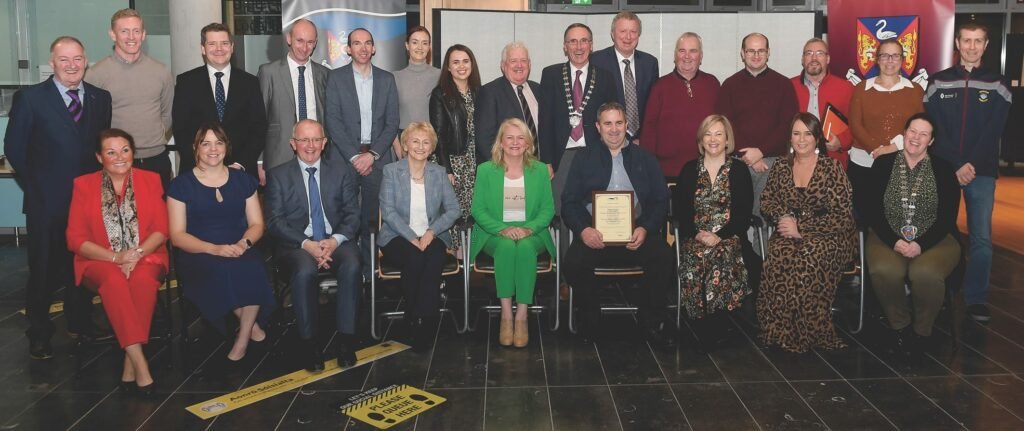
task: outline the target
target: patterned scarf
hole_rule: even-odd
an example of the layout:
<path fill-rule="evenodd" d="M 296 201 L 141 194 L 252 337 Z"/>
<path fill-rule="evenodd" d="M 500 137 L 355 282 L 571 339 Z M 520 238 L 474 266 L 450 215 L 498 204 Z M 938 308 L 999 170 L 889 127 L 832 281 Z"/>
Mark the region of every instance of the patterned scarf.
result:
<path fill-rule="evenodd" d="M 138 247 L 139 243 L 139 229 L 136 204 L 133 187 L 132 175 L 130 170 L 124 188 L 124 196 L 119 205 L 113 182 L 105 170 L 102 174 L 101 193 L 101 208 L 103 220 L 111 248 L 115 253 L 121 251 Z"/>

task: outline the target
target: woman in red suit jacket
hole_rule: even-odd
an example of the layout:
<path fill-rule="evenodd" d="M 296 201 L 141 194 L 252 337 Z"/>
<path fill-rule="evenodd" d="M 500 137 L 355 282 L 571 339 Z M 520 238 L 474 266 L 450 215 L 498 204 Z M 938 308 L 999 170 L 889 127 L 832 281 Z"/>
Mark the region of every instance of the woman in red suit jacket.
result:
<path fill-rule="evenodd" d="M 126 351 L 121 381 L 123 390 L 137 390 L 143 394 L 152 394 L 154 384 L 141 346 L 149 340 L 149 331 L 158 289 L 168 266 L 168 255 L 165 246 L 168 229 L 167 209 L 162 198 L 163 192 L 159 174 L 132 168 L 135 145 L 132 136 L 119 129 L 109 129 L 100 133 L 97 157 L 103 167 L 101 171 L 81 176 L 75 179 L 66 237 L 69 249 L 73 252 L 76 283 L 98 293 L 119 342 Z"/>

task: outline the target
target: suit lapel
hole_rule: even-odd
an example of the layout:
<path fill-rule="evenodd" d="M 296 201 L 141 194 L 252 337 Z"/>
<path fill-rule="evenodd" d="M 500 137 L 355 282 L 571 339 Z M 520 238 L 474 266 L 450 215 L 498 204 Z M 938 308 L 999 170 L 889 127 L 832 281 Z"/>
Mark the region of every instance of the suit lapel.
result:
<path fill-rule="evenodd" d="M 411 199 L 411 184 L 410 186 L 411 176 L 407 161 L 399 163 L 398 188 L 396 196 L 404 198 L 405 202 L 396 202 L 397 208 L 404 208 L 404 211 L 399 210 L 400 213 L 408 213 Z"/>
<path fill-rule="evenodd" d="M 311 63 L 313 80 L 314 80 L 314 90 L 316 101 L 317 116 L 323 119 L 324 112 L 326 84 L 326 72 L 315 64 Z"/>
<path fill-rule="evenodd" d="M 54 110 L 61 119 L 64 126 L 71 130 L 77 135 L 79 131 L 78 127 L 71 116 L 67 106 L 64 101 L 62 96 L 56 84 L 51 76 L 48 88 L 46 102 L 51 105 L 51 109 Z M 83 104 L 83 120 L 88 112 Z"/>
<path fill-rule="evenodd" d="M 293 159 L 287 163 L 291 163 L 293 167 L 290 171 L 292 177 L 292 181 L 296 188 L 292 191 L 293 195 L 300 197 L 300 202 L 306 195 L 305 190 L 304 180 L 301 166 L 297 159 Z M 309 200 L 305 198 L 305 202 L 301 205 L 304 218 L 303 227 L 309 222 L 310 218 L 309 210 L 310 210 Z"/>
<path fill-rule="evenodd" d="M 382 102 L 378 96 L 382 92 L 381 85 L 382 85 L 381 81 L 378 77 L 377 68 L 371 65 L 371 75 L 373 79 L 372 86 L 372 94 L 371 113 L 380 112 L 379 106 Z M 371 122 L 373 118 L 371 115 Z M 371 131 L 372 129 L 372 122 L 371 124 Z"/>
<path fill-rule="evenodd" d="M 287 58 L 281 60 L 279 72 L 281 87 L 289 97 L 283 99 L 288 106 L 285 106 L 286 112 L 290 112 L 294 115 L 297 106 L 296 95 L 292 85 L 290 70 L 290 64 Z"/>

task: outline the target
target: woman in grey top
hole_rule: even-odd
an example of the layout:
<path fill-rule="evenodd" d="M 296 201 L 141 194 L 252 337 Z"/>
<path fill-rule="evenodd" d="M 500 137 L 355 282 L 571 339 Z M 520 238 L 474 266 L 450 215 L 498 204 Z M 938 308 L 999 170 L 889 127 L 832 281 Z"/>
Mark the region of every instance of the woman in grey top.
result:
<path fill-rule="evenodd" d="M 440 76 L 440 69 L 429 64 L 431 49 L 431 36 L 428 30 L 422 26 L 417 26 L 408 30 L 405 44 L 408 54 L 408 66 L 394 73 L 399 95 L 400 123 L 400 130 L 412 122 L 428 121 L 428 103 L 430 92 L 436 85 Z M 393 144 L 393 149 L 399 159 L 405 156 L 397 136 Z"/>

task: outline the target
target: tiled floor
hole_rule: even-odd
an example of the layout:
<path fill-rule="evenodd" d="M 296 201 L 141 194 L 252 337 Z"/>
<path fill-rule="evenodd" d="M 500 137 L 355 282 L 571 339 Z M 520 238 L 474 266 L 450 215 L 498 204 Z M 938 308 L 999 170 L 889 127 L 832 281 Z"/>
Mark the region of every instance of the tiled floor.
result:
<path fill-rule="evenodd" d="M 918 365 L 902 366 L 882 347 L 879 321 L 870 318 L 865 332 L 850 337 L 850 348 L 840 352 L 817 351 L 797 356 L 760 348 L 754 333 L 736 318 L 728 321 L 734 343 L 710 354 L 699 354 L 685 346 L 672 351 L 659 351 L 642 342 L 630 315 L 608 316 L 604 319 L 605 341 L 585 345 L 564 330 L 554 333 L 538 329 L 539 321 L 533 321 L 530 346 L 523 350 L 497 346 L 497 321 L 480 317 L 480 329 L 462 336 L 455 333 L 452 320 L 442 320 L 433 352 L 425 355 L 407 351 L 203 422 L 183 409 L 187 406 L 298 369 L 295 359 L 288 356 L 295 338 L 287 327 L 269 352 L 251 352 L 242 369 L 231 373 L 185 374 L 180 355 L 155 342 L 148 349 L 161 395 L 152 400 L 137 400 L 115 390 L 122 356 L 115 346 L 95 346 L 76 358 L 69 357 L 70 344 L 62 334 L 53 338 L 58 358 L 47 362 L 30 361 L 24 336 L 25 321 L 19 313 L 26 276 L 25 250 L 0 239 L 0 382 L 0 429 L 38 430 L 78 429 L 87 430 L 158 429 L 164 430 L 369 429 L 365 424 L 349 421 L 335 408 L 346 398 L 368 388 L 397 383 L 420 387 L 449 399 L 446 403 L 392 429 L 511 430 L 673 430 L 678 429 L 739 430 L 879 430 L 1024 429 L 1024 256 L 997 251 L 992 290 L 994 321 L 987 327 L 957 319 L 959 345 L 951 347 L 948 321 L 937 323 L 941 349 Z M 227 353 L 222 342 L 195 323 L 192 333 L 203 335 L 188 356 L 194 361 L 211 363 Z M 401 340 L 406 327 L 398 320 L 387 337 Z M 54 315 L 60 328 L 64 317 Z"/>

